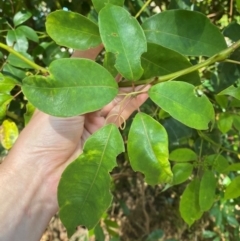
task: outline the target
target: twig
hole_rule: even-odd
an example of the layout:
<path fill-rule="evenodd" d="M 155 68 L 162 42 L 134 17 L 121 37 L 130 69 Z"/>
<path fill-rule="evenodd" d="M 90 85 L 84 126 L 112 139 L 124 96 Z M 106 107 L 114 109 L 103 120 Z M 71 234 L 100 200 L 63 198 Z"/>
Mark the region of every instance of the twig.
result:
<path fill-rule="evenodd" d="M 135 16 L 135 18 L 138 18 L 140 15 L 150 3 L 152 0 L 148 0 L 142 7 L 139 11 Z"/>
<path fill-rule="evenodd" d="M 35 69 L 42 72 L 42 73 L 47 74 L 48 72 L 48 70 L 38 65 L 32 61 L 28 59 L 24 56 L 16 51 L 12 48 L 4 44 L 0 43 L 0 48 L 2 48 L 8 51 L 8 52 L 13 54 L 22 60 L 26 63 L 33 67 Z"/>
<path fill-rule="evenodd" d="M 218 53 L 206 60 L 200 63 L 185 69 L 169 74 L 161 76 L 156 79 L 155 78 L 149 81 L 150 80 L 142 80 L 134 82 L 136 86 L 137 85 L 142 85 L 147 83 L 153 85 L 159 83 L 164 82 L 175 79 L 178 77 L 188 74 L 207 66 L 214 64 L 214 63 L 223 61 L 228 58 L 230 54 L 240 47 L 240 40 L 239 40 L 226 49 Z M 123 82 L 119 83 L 119 86 L 122 87 L 127 87 L 132 86 L 132 81 L 125 81 L 127 82 Z"/>

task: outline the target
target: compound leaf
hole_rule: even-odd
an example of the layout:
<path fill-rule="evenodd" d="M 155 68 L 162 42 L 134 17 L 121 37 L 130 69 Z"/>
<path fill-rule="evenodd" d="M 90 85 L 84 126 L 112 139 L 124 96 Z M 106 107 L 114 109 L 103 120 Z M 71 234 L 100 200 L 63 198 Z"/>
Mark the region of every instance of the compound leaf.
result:
<path fill-rule="evenodd" d="M 111 204 L 112 196 L 110 192 L 111 180 L 109 173 L 116 164 L 115 160 L 117 155 L 124 151 L 123 141 L 119 132 L 116 126 L 112 124 L 109 124 L 93 134 L 86 142 L 83 149 L 83 153 L 73 162 L 66 168 L 62 175 L 58 188 L 58 200 L 60 208 L 60 217 L 67 230 L 69 237 L 73 234 L 78 225 L 83 225 L 90 229 L 91 229 L 96 225 L 103 214 Z"/>
<path fill-rule="evenodd" d="M 217 27 L 212 24 L 208 18 L 204 15 L 200 13 L 195 11 L 181 10 L 168 10 L 155 15 L 146 20 L 142 25 L 148 42 L 152 42 L 174 50 L 180 53 L 185 55 L 196 56 L 202 55 L 207 56 L 211 56 L 219 52 L 227 47 L 226 43 L 223 36 Z"/>
<path fill-rule="evenodd" d="M 113 52 L 116 56 L 116 62 L 115 67 L 121 74 L 123 76 L 129 80 L 138 80 L 141 76 L 143 72 L 141 65 L 141 57 L 142 53 L 147 51 L 147 45 L 145 36 L 143 31 L 141 27 L 135 18 L 131 17 L 127 11 L 121 7 L 112 5 L 108 5 L 102 9 L 99 14 L 99 24 L 100 32 L 102 40 L 107 52 Z"/>
<path fill-rule="evenodd" d="M 128 153 L 131 165 L 134 171 L 138 171 L 142 172 L 145 176 L 146 182 L 151 185 L 155 185 L 159 183 L 168 183 L 172 181 L 172 173 L 170 168 L 170 164 L 168 160 L 168 139 L 166 131 L 162 125 L 156 121 L 151 117 L 143 113 L 138 113 L 135 117 L 131 126 L 129 133 L 127 146 L 128 148 Z"/>
<path fill-rule="evenodd" d="M 208 129 L 208 123 L 214 119 L 214 111 L 213 107 L 211 103 L 205 95 L 203 95 L 200 97 L 196 96 L 194 86 L 185 82 L 175 81 L 170 81 L 172 82 L 159 83 L 150 88 L 149 93 L 150 98 L 160 107 L 167 112 L 173 117 L 184 124 L 190 127 L 197 129 Z"/>
<path fill-rule="evenodd" d="M 78 115 L 98 110 L 110 102 L 118 93 L 118 87 L 115 80 L 107 70 L 93 61 L 85 59 L 60 59 L 52 62 L 49 68 L 51 74 L 47 77 L 41 76 L 32 76 L 24 78 L 22 89 L 27 98 L 33 105 L 44 112 L 52 115 L 65 117 Z"/>
<path fill-rule="evenodd" d="M 100 38 L 98 26 L 93 22 L 87 18 L 77 13 L 72 12 L 68 12 L 61 10 L 49 14 L 47 17 L 46 26 L 46 30 L 49 35 L 58 45 L 62 45 L 70 48 L 82 50 L 86 50 L 98 46 L 101 42 L 101 38 Z"/>

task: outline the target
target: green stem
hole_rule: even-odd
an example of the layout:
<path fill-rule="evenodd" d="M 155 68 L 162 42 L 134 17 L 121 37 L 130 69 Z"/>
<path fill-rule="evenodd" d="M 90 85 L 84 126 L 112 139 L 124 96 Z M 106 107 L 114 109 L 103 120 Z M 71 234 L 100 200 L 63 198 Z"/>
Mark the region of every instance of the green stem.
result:
<path fill-rule="evenodd" d="M 139 11 L 135 16 L 135 18 L 138 18 L 140 15 L 150 3 L 152 0 L 148 0 L 142 7 Z"/>
<path fill-rule="evenodd" d="M 26 63 L 33 67 L 35 69 L 42 72 L 42 73 L 47 74 L 48 72 L 48 70 L 38 65 L 32 61 L 28 59 L 24 56 L 19 53 L 12 48 L 4 44 L 0 43 L 0 48 L 2 48 L 8 51 L 8 52 L 13 54 L 22 60 Z"/>
<path fill-rule="evenodd" d="M 218 143 L 217 143 L 210 138 L 201 131 L 198 131 L 199 136 L 210 143 L 214 145 L 220 149 L 227 152 L 234 154 L 237 154 L 238 156 L 238 152 L 235 151 L 224 147 L 222 146 Z"/>
<path fill-rule="evenodd" d="M 158 83 L 164 82 L 175 79 L 181 76 L 191 73 L 204 67 L 208 66 L 217 62 L 219 62 L 223 61 L 228 58 L 230 54 L 240 47 L 240 40 L 239 40 L 232 45 L 226 49 L 211 57 L 205 61 L 185 69 L 169 74 L 161 76 L 157 78 L 155 78 L 149 81 L 150 80 L 142 80 L 134 82 L 135 86 L 141 85 L 148 84 L 154 85 Z M 121 87 L 128 87 L 132 86 L 132 81 L 127 81 L 125 82 L 120 82 L 119 85 Z"/>
<path fill-rule="evenodd" d="M 232 60 L 230 59 L 226 59 L 225 62 L 227 62 L 240 65 L 240 62 L 238 61 Z"/>

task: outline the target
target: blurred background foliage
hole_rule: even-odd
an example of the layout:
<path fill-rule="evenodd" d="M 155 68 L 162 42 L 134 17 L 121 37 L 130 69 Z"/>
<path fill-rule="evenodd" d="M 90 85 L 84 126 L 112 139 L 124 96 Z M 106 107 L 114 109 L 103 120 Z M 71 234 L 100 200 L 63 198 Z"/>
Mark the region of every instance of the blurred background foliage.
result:
<path fill-rule="evenodd" d="M 224 200 L 222 187 L 229 185 L 234 177 L 238 175 L 239 165 L 226 173 L 217 172 L 218 181 L 215 202 L 212 208 L 202 218 L 189 228 L 180 217 L 178 208 L 181 195 L 191 177 L 186 176 L 184 182 L 170 187 L 161 185 L 153 187 L 146 185 L 141 174 L 133 172 L 129 164 L 126 152 L 118 157 L 118 167 L 113 170 L 112 174 L 113 178 L 112 191 L 114 195 L 114 201 L 109 211 L 102 219 L 101 223 L 86 236 L 82 230 L 78 236 L 74 236 L 71 240 L 110 240 L 114 241 L 121 240 L 144 240 L 148 241 L 161 240 L 172 241 L 193 240 L 236 241 L 240 240 L 239 224 L 240 220 L 240 198 Z M 239 86 L 240 74 L 240 65 L 225 62 L 202 69 L 200 73 L 202 84 L 199 89 L 206 94 L 214 105 L 216 116 L 216 122 L 211 133 L 205 132 L 199 132 L 186 126 L 175 120 L 149 100 L 142 107 L 144 111 L 152 116 L 163 124 L 169 134 L 169 145 L 170 151 L 180 148 L 188 148 L 197 153 L 198 159 L 193 165 L 205 165 L 209 160 L 210 156 L 216 154 L 220 155 L 226 168 L 231 164 L 239 163 L 240 105 L 239 96 L 235 98 L 216 94 L 232 85 Z M 71 51 L 54 43 L 47 35 L 45 31 L 45 22 L 47 14 L 58 9 L 64 9 L 80 13 L 87 16 L 94 21 L 97 19 L 97 14 L 93 9 L 90 0 L 1 0 L 0 5 L 0 42 L 11 44 L 20 52 L 24 52 L 27 57 L 42 66 L 48 66 L 54 59 L 70 57 Z M 21 68 L 26 68 L 25 64 L 3 50 L 0 50 L 0 67 L 3 73 L 11 78 L 14 88 L 6 89 L 0 98 L 0 120 L 1 128 L 0 135 L 5 129 L 8 138 L 2 139 L 0 148 L 1 160 L 6 155 L 22 129 L 28 122 L 34 109 L 27 101 L 22 94 L 17 95 L 20 89 L 17 84 L 20 80 L 33 71 L 29 68 L 29 73 Z M 184 9 L 201 12 L 217 25 L 225 36 L 228 44 L 240 39 L 240 17 L 238 9 L 239 1 L 229 0 L 153 0 L 150 5 L 141 15 L 138 19 L 141 22 L 155 13 L 171 9 Z M 44 235 L 42 240 L 67 240 L 64 229 L 56 216 L 51 223 Z M 145 1 L 141 0 L 125 0 L 125 8 L 134 15 L 140 10 Z M 232 60 L 240 61 L 240 54 L 238 50 L 231 56 Z M 126 141 L 129 125 L 122 132 L 122 136 Z M 194 64 L 202 60 L 201 58 L 190 58 L 190 61 Z"/>

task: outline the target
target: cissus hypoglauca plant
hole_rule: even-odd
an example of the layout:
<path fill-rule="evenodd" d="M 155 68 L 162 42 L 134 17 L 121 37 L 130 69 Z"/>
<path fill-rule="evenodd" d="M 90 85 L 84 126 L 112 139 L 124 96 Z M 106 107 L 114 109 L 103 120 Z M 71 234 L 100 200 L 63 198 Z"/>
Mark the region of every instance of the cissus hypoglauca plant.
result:
<path fill-rule="evenodd" d="M 118 95 L 120 87 L 132 87 L 133 91 L 127 94 L 123 101 L 142 93 L 141 89 L 135 92 L 133 87 L 151 85 L 148 91 L 149 98 L 168 115 L 187 126 L 196 130 L 200 137 L 214 144 L 202 130 L 212 130 L 216 118 L 213 104 L 206 94 L 201 92 L 201 83 L 198 70 L 221 61 L 227 61 L 239 64 L 233 57 L 240 45 L 239 39 L 228 48 L 222 33 L 206 16 L 198 12 L 183 10 L 170 10 L 159 13 L 145 20 L 141 25 L 136 19 L 151 1 L 147 1 L 135 18 L 123 6 L 124 0 L 91 0 L 98 15 L 98 20 L 94 22 L 88 18 L 77 13 L 60 10 L 47 15 L 46 28 L 47 34 L 60 46 L 77 50 L 88 50 L 102 44 L 105 50 L 103 65 L 84 58 L 64 58 L 52 61 L 46 68 L 35 64 L 27 54 L 21 38 L 28 38 L 36 42 L 37 34 L 21 24 L 30 17 L 27 13 L 17 15 L 14 20 L 14 28 L 7 33 L 7 45 L 0 42 L 0 47 L 9 52 L 8 62 L 14 64 L 19 58 L 18 67 L 26 70 L 33 69 L 38 70 L 33 74 L 28 74 L 20 83 L 3 72 L 0 77 L 1 94 L 0 95 L 1 113 L 5 112 L 13 97 L 9 94 L 14 85 L 18 84 L 27 100 L 38 109 L 53 116 L 66 117 L 80 115 L 101 109 Z M 220 149 L 217 154 L 209 155 L 200 163 L 197 154 L 189 148 L 179 148 L 169 153 L 167 132 L 157 119 L 143 112 L 139 111 L 134 118 L 130 128 L 127 143 L 127 151 L 132 169 L 144 173 L 146 183 L 152 185 L 167 184 L 166 188 L 185 182 L 191 175 L 192 177 L 183 194 L 180 203 L 180 213 L 185 222 L 191 225 L 210 209 L 215 200 L 215 192 L 217 184 L 215 173 L 226 173 L 240 169 L 238 164 L 229 165 L 225 158 L 221 155 L 221 151 L 228 151 L 236 155 L 235 151 Z M 112 196 L 110 192 L 111 180 L 110 172 L 116 165 L 116 157 L 124 151 L 124 143 L 118 128 L 113 124 L 108 124 L 92 135 L 85 143 L 82 154 L 64 170 L 58 189 L 58 199 L 61 219 L 70 237 L 75 231 L 76 226 L 83 225 L 89 229 L 93 229 L 112 202 Z M 227 188 L 224 195 L 225 200 L 240 196 L 238 188 L 240 180 L 237 176 Z M 240 88 L 234 85 L 235 80 L 218 94 L 225 95 L 240 99 Z M 188 57 L 201 57 L 205 59 L 193 66 Z M 120 81 L 116 83 L 115 76 L 120 76 Z M 237 115 L 231 119 L 240 120 Z M 169 160 L 175 162 L 172 168 Z M 195 174 L 194 169 L 200 170 Z"/>

